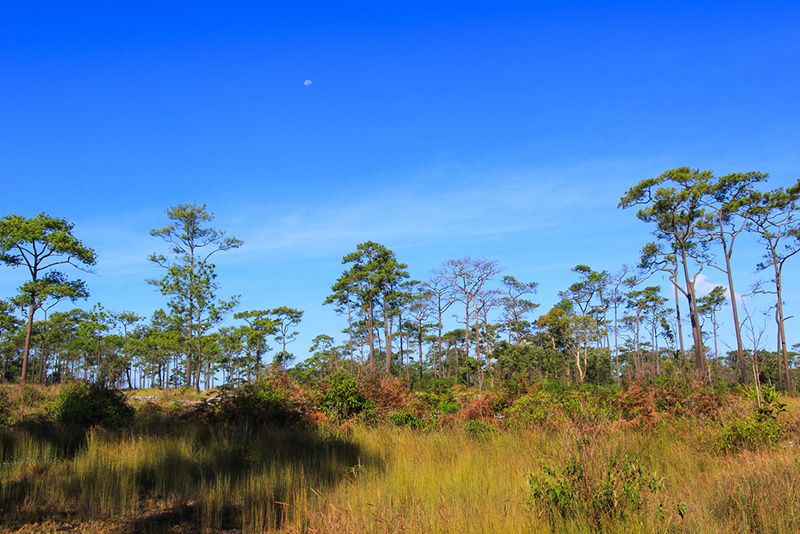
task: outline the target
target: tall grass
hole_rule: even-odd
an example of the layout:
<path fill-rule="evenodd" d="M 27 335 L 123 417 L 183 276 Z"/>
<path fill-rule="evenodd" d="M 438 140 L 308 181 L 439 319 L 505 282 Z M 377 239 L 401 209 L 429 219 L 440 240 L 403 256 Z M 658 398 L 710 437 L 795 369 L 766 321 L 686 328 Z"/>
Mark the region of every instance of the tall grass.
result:
<path fill-rule="evenodd" d="M 0 532 L 35 524 L 44 532 L 41 522 L 103 521 L 107 532 L 216 532 L 240 528 L 243 532 L 446 533 L 723 532 L 800 532 L 800 461 L 796 404 L 784 415 L 787 430 L 777 442 L 747 442 L 740 448 L 719 449 L 719 438 L 729 420 L 743 417 L 742 406 L 733 405 L 713 418 L 676 416 L 627 420 L 577 413 L 572 419 L 538 417 L 506 424 L 490 419 L 413 429 L 384 423 L 374 426 L 329 424 L 312 430 L 255 428 L 240 424 L 212 425 L 153 412 L 148 420 L 120 430 L 80 429 L 57 424 L 21 425 L 0 430 Z M 531 481 L 550 473 L 577 498 L 565 503 L 553 498 L 535 498 Z M 621 490 L 619 466 L 635 465 L 653 486 Z"/>
<path fill-rule="evenodd" d="M 71 456 L 33 436 L 20 433 L 3 437 L 0 503 L 4 524 L 18 524 L 45 519 L 54 515 L 83 519 L 134 516 L 139 520 L 151 514 L 166 524 L 191 519 L 207 531 L 239 525 L 252 533 L 282 527 L 290 517 L 289 506 L 298 507 L 313 489 L 326 492 L 344 478 L 348 467 L 369 461 L 352 443 L 337 437 L 298 432 L 263 432 L 247 437 L 230 430 L 212 430 L 194 425 L 162 435 L 92 429 L 77 453 Z"/>

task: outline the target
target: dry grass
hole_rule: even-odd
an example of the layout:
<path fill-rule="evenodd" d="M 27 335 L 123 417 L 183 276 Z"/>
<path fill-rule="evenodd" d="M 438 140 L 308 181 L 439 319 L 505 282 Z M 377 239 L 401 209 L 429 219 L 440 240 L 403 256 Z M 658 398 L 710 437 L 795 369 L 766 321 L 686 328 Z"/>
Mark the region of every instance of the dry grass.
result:
<path fill-rule="evenodd" d="M 94 429 L 84 434 L 68 427 L 24 425 L 0 431 L 0 532 L 156 532 L 433 533 L 597 532 L 589 513 L 559 517 L 531 501 L 530 474 L 541 474 L 545 465 L 557 471 L 576 461 L 582 466 L 586 487 L 602 483 L 609 466 L 627 457 L 663 480 L 663 486 L 630 514 L 603 524 L 602 532 L 786 532 L 800 532 L 800 417 L 800 401 L 789 399 L 788 413 L 780 415 L 787 430 L 776 445 L 757 446 L 720 454 L 715 439 L 727 420 L 743 416 L 749 408 L 743 401 L 716 406 L 708 399 L 698 397 L 695 409 L 709 416 L 687 417 L 681 414 L 647 418 L 653 402 L 649 394 L 634 392 L 623 398 L 638 415 L 612 420 L 585 418 L 542 425 L 512 425 L 496 433 L 470 434 L 463 422 L 425 432 L 382 425 L 376 427 L 350 426 L 341 431 L 323 419 L 316 431 L 249 429 L 234 425 L 211 427 L 195 421 L 178 425 L 166 410 L 148 423 L 117 431 Z M 470 403 L 471 408 L 489 407 L 490 398 Z M 678 513 L 679 505 L 686 505 L 684 518 Z"/>

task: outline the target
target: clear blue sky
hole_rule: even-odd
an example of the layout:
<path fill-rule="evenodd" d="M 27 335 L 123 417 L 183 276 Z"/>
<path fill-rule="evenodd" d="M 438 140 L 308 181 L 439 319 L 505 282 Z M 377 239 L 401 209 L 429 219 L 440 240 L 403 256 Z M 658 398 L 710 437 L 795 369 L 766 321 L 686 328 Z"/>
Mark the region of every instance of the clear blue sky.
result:
<path fill-rule="evenodd" d="M 33 216 L 42 211 L 74 221 L 76 234 L 99 253 L 96 275 L 86 276 L 94 304 L 149 315 L 166 300 L 143 280 L 160 274 L 145 258 L 166 248 L 147 233 L 168 223 L 163 210 L 181 202 L 205 203 L 216 215 L 215 224 L 246 243 L 240 250 L 216 257 L 222 296 L 242 294 L 242 309 L 262 309 L 285 305 L 307 310 L 300 339 L 289 349 L 303 357 L 313 336 L 324 332 L 342 341 L 343 321 L 321 303 L 341 271 L 340 259 L 362 241 L 375 240 L 394 250 L 416 279 L 424 279 L 447 258 L 466 256 L 496 258 L 518 280 L 541 282 L 538 300 L 546 309 L 574 279 L 569 269 L 579 263 L 614 272 L 624 263 L 634 264 L 650 230 L 630 212 L 616 209 L 620 196 L 636 182 L 681 165 L 717 172 L 769 171 L 773 187 L 790 185 L 800 177 L 800 4 L 791 2 L 667 2 L 631 8 L 628 2 L 58 2 L 4 2 L 0 17 L 0 212 Z M 741 292 L 753 281 L 758 251 L 743 246 L 739 259 Z M 799 313 L 798 260 L 787 265 L 788 314 Z M 23 271 L 0 269 L 0 295 L 9 296 L 22 281 Z M 709 272 L 707 284 L 722 283 L 722 277 Z"/>

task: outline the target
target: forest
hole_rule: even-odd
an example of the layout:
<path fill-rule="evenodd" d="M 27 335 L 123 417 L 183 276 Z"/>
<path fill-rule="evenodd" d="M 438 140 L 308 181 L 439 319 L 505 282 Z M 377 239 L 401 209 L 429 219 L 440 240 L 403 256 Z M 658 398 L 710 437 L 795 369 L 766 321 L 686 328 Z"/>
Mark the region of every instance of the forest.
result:
<path fill-rule="evenodd" d="M 346 322 L 342 344 L 322 332 L 314 338 L 309 355 L 288 371 L 297 378 L 321 377 L 343 366 L 358 366 L 374 374 L 407 377 L 421 383 L 439 378 L 483 390 L 486 381 L 557 379 L 568 383 L 605 385 L 662 373 L 665 368 L 690 367 L 707 379 L 774 384 L 779 390 L 792 391 L 794 349 L 786 339 L 782 279 L 784 264 L 800 250 L 796 213 L 800 184 L 788 189 L 764 190 L 768 175 L 756 172 L 721 176 L 681 167 L 635 185 L 621 198 L 620 207 L 631 210 L 652 228 L 653 242 L 643 244 L 641 256 L 614 274 L 579 264 L 573 268 L 575 283 L 559 293 L 561 300 L 545 309 L 534 301 L 538 283 L 504 275 L 499 261 L 466 257 L 445 260 L 427 281 L 411 280 L 404 265 L 389 248 L 371 241 L 360 244 L 341 260 L 346 269 L 323 298 Z M 287 305 L 263 310 L 240 310 L 237 297 L 221 299 L 212 256 L 244 245 L 212 225 L 213 215 L 203 206 L 184 204 L 167 209 L 168 226 L 150 232 L 164 242 L 164 251 L 148 257 L 161 274 L 146 281 L 167 297 L 167 305 L 148 318 L 129 312 L 96 307 L 53 312 L 90 295 L 86 282 L 70 278 L 63 266 L 88 271 L 98 260 L 93 250 L 74 235 L 69 221 L 43 214 L 30 219 L 7 214 L 0 225 L 2 263 L 30 273 L 18 294 L 0 302 L 0 336 L 3 380 L 49 384 L 78 379 L 127 388 L 192 386 L 197 390 L 254 379 L 272 364 L 285 370 L 298 358 L 290 350 L 304 313 Z M 734 244 L 750 238 L 763 246 L 763 261 L 751 268 L 763 271 L 766 279 L 750 291 L 774 295 L 770 310 L 749 310 L 735 289 Z M 728 284 L 698 296 L 695 283 L 704 268 L 723 272 Z M 752 317 L 758 312 L 774 314 L 777 343 L 773 344 Z M 720 312 L 727 303 L 734 331 L 723 333 L 732 343 L 720 345 Z M 670 287 L 655 285 L 653 274 L 665 274 Z"/>
<path fill-rule="evenodd" d="M 558 293 L 560 300 L 544 307 L 535 301 L 539 284 L 504 273 L 499 260 L 467 257 L 444 260 L 425 281 L 412 280 L 402 259 L 381 243 L 362 242 L 342 258 L 343 272 L 320 301 L 340 316 L 343 338 L 317 334 L 306 358 L 291 352 L 305 312 L 290 306 L 241 310 L 238 296 L 223 298 L 213 259 L 245 244 L 216 226 L 206 205 L 182 204 L 167 209 L 168 225 L 150 232 L 162 249 L 149 257 L 155 276 L 145 282 L 164 296 L 165 306 L 146 317 L 124 310 L 68 308 L 89 296 L 89 285 L 75 276 L 102 261 L 67 220 L 43 213 L 30 219 L 13 213 L 0 219 L 0 261 L 27 274 L 17 293 L 0 302 L 0 455 L 2 462 L 0 532 L 55 532 L 66 528 L 89 532 L 754 532 L 793 532 L 800 528 L 800 506 L 793 483 L 800 474 L 795 445 L 800 437 L 797 353 L 786 325 L 793 312 L 783 299 L 784 266 L 800 251 L 799 186 L 769 189 L 767 173 L 753 172 L 717 176 L 711 172 L 679 167 L 634 185 L 620 197 L 619 206 L 651 229 L 652 242 L 642 243 L 641 256 L 613 273 L 579 264 L 572 269 L 575 282 Z M 744 240 L 761 246 L 763 282 L 738 293 L 735 251 Z M 720 272 L 728 283 L 702 295 L 697 286 L 703 269 Z M 773 318 L 769 330 L 755 315 Z M 769 302 L 768 309 L 753 309 L 753 302 Z"/>

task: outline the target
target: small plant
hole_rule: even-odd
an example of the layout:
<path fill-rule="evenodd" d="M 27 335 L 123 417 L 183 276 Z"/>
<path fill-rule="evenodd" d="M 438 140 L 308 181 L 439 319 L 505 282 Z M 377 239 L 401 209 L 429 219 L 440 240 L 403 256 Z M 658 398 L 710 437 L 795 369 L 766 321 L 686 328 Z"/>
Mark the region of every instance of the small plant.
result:
<path fill-rule="evenodd" d="M 60 422 L 88 426 L 99 424 L 111 424 L 115 425 L 127 423 L 134 415 L 135 409 L 128 405 L 125 395 L 119 390 L 95 383 L 77 382 L 68 386 L 55 397 L 52 412 L 55 419 Z"/>
<path fill-rule="evenodd" d="M 587 472 L 587 458 L 571 457 L 563 468 L 557 469 L 547 465 L 542 466 L 542 475 L 529 475 L 530 501 L 549 521 L 553 530 L 559 530 L 560 522 L 572 520 L 589 520 L 592 528 L 600 532 L 606 531 L 611 523 L 622 521 L 631 516 L 644 513 L 648 504 L 664 487 L 663 479 L 656 474 L 645 471 L 640 464 L 625 456 L 620 460 L 612 458 L 604 468 L 594 473 Z M 685 513 L 685 505 L 679 504 L 675 509 L 682 518 Z M 664 511 L 665 501 L 657 506 L 658 511 Z"/>
<path fill-rule="evenodd" d="M 780 401 L 781 395 L 773 386 L 766 387 L 753 385 L 744 389 L 746 395 L 756 402 L 755 411 L 752 416 L 744 418 L 738 418 L 725 425 L 715 439 L 714 445 L 718 451 L 724 453 L 734 452 L 744 449 L 752 450 L 762 447 L 774 446 L 779 440 L 783 431 L 783 426 L 778 420 L 778 415 L 785 411 L 786 404 Z"/>
<path fill-rule="evenodd" d="M 37 387 L 27 384 L 22 387 L 21 393 L 23 405 L 29 408 L 36 408 L 41 407 L 45 400 L 45 396 Z"/>
<path fill-rule="evenodd" d="M 761 421 L 770 420 L 776 420 L 779 414 L 786 411 L 786 404 L 781 401 L 781 393 L 776 390 L 774 386 L 760 387 L 761 400 L 759 404 L 758 399 L 758 388 L 754 385 L 745 389 L 747 396 L 757 402 L 756 413 L 756 418 Z"/>

